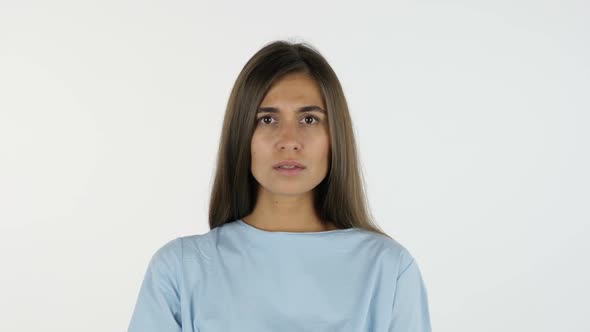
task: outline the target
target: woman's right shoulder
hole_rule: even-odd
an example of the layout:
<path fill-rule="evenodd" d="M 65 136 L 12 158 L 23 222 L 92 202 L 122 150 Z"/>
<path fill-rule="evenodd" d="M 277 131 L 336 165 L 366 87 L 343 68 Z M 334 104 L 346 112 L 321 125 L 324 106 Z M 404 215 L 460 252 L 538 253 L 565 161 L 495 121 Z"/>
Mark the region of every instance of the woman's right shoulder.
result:
<path fill-rule="evenodd" d="M 166 241 L 156 249 L 152 256 L 152 260 L 157 262 L 164 261 L 170 262 L 173 261 L 177 261 L 181 262 L 186 259 L 196 258 L 200 257 L 209 258 L 208 252 L 210 252 L 212 246 L 211 243 L 211 231 L 204 234 L 196 234 L 180 236 Z"/>
<path fill-rule="evenodd" d="M 196 234 L 181 236 L 174 240 L 178 242 L 178 246 L 181 250 L 181 256 L 183 260 L 205 259 L 206 260 L 210 259 L 213 247 L 214 230 L 207 232 L 203 234 Z"/>

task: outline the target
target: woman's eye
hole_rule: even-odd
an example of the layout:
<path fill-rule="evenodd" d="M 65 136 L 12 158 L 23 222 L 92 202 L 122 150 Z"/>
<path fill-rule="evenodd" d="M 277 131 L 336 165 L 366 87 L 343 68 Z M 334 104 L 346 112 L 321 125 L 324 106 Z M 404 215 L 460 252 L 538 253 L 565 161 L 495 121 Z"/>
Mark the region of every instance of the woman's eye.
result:
<path fill-rule="evenodd" d="M 316 121 L 317 122 L 319 122 L 319 119 L 317 117 L 313 116 L 307 116 L 303 119 L 307 119 L 309 118 Z M 307 121 L 306 123 L 308 123 Z M 311 124 L 313 124 L 312 122 Z"/>
<path fill-rule="evenodd" d="M 262 116 L 264 117 L 260 117 L 257 122 L 259 123 L 265 119 L 273 119 L 272 117 L 268 116 Z M 264 122 L 262 123 L 267 124 L 268 124 L 270 123 Z"/>
<path fill-rule="evenodd" d="M 314 116 L 306 116 L 303 121 L 307 124 L 314 124 L 321 121 L 316 117 Z M 265 121 L 263 120 L 268 119 L 273 120 L 274 118 L 270 116 L 263 116 L 259 118 L 258 117 L 257 123 L 266 124 L 272 124 L 272 122 Z M 308 119 L 312 119 L 312 121 L 311 122 L 306 120 Z M 315 121 L 314 123 L 313 121 L 314 119 Z"/>

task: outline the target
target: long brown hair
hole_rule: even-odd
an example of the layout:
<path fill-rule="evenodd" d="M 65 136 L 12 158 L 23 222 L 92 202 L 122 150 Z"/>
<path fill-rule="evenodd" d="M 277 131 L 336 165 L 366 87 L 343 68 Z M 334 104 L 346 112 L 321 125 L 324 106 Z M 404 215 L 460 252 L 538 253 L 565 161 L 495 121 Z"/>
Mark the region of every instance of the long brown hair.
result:
<path fill-rule="evenodd" d="M 211 229 L 243 217 L 251 213 L 255 205 L 259 185 L 251 173 L 251 139 L 255 130 L 256 112 L 269 88 L 276 80 L 289 73 L 304 72 L 314 78 L 320 87 L 325 105 L 328 119 L 331 145 L 330 168 L 328 174 L 320 184 L 314 188 L 314 207 L 320 220 L 330 220 L 340 229 L 355 227 L 375 232 L 390 237 L 373 222 L 368 206 L 364 186 L 365 182 L 360 167 L 352 124 L 346 100 L 340 83 L 335 73 L 324 57 L 313 47 L 307 43 L 297 43 L 279 40 L 267 44 L 251 57 L 242 69 L 232 89 L 226 108 L 217 159 L 217 163 L 209 208 L 209 224 Z"/>

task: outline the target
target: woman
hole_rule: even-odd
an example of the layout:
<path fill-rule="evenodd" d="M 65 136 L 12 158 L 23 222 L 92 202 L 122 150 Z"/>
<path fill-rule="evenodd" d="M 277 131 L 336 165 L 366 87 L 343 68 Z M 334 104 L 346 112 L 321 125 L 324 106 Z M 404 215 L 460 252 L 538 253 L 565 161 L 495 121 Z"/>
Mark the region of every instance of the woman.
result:
<path fill-rule="evenodd" d="M 209 212 L 210 231 L 204 234 L 179 237 L 163 245 L 152 257 L 139 293 L 128 331 L 141 332 L 316 331 L 431 331 L 426 290 L 417 263 L 404 247 L 377 227 L 371 220 L 366 204 L 350 115 L 341 85 L 335 73 L 318 51 L 306 44 L 277 41 L 266 45 L 251 58 L 241 71 L 231 93 L 225 115 Z"/>

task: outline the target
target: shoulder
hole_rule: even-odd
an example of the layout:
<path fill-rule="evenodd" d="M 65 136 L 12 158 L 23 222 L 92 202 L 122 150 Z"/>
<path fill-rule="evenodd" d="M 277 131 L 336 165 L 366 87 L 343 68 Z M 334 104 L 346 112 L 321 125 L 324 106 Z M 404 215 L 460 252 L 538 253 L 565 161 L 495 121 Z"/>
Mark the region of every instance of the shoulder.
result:
<path fill-rule="evenodd" d="M 158 247 L 152 255 L 149 265 L 150 269 L 157 271 L 169 271 L 167 272 L 173 271 L 178 267 L 176 267 L 182 260 L 182 243 L 181 238 L 178 237 L 168 241 Z"/>
<path fill-rule="evenodd" d="M 210 237 L 209 233 L 205 234 L 197 234 L 181 236 L 175 238 L 167 241 L 158 248 L 153 255 L 153 259 L 160 260 L 179 260 L 181 261 L 185 258 L 189 257 L 197 252 L 206 252 L 210 241 L 209 237 Z"/>
<path fill-rule="evenodd" d="M 400 274 L 405 270 L 415 261 L 413 256 L 406 246 L 401 243 L 396 239 L 375 232 L 364 230 L 360 232 L 364 238 L 365 245 L 374 248 L 375 254 L 379 256 L 383 262 L 387 264 L 391 269 L 392 267 L 398 276 Z"/>
<path fill-rule="evenodd" d="M 175 262 L 182 263 L 197 260 L 201 261 L 205 260 L 209 260 L 213 250 L 215 249 L 215 244 L 218 240 L 218 227 L 201 234 L 194 234 L 179 236 L 164 243 L 158 247 L 151 259 L 157 263 L 165 262 L 170 263 Z"/>

